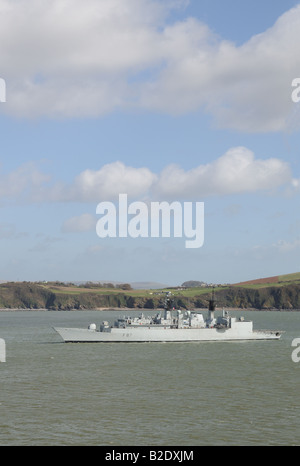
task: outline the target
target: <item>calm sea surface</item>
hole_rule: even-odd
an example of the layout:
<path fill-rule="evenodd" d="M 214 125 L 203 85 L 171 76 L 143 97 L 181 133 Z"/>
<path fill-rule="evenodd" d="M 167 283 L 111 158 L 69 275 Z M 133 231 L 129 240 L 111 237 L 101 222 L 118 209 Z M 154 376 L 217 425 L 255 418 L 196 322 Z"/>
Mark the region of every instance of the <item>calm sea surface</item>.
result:
<path fill-rule="evenodd" d="M 237 342 L 114 344 L 64 344 L 51 326 L 86 326 L 92 322 L 99 324 L 103 319 L 111 320 L 125 313 L 119 312 L 82 311 L 62 312 L 32 311 L 0 311 L 0 337 L 6 340 L 7 362 L 0 365 L 0 445 L 66 445 L 165 446 L 236 445 L 300 445 L 300 364 L 292 361 L 292 340 L 300 337 L 300 312 L 242 312 L 243 316 L 254 321 L 256 328 L 282 329 L 286 332 L 280 341 Z"/>

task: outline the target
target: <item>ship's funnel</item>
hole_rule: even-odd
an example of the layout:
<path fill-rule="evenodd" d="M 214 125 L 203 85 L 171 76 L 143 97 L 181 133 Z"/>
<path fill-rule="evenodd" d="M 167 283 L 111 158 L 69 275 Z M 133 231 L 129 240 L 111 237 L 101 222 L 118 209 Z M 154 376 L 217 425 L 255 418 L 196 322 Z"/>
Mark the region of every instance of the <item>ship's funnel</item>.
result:
<path fill-rule="evenodd" d="M 164 319 L 170 319 L 171 317 L 172 305 L 173 305 L 172 301 L 170 297 L 170 294 L 168 294 L 165 300 L 164 305 Z"/>

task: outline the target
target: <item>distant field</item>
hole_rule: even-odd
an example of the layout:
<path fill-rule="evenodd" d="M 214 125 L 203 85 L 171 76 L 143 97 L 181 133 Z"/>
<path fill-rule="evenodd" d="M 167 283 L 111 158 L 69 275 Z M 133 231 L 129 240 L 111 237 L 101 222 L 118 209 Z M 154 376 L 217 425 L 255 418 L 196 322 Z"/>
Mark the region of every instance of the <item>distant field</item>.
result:
<path fill-rule="evenodd" d="M 211 293 L 212 289 L 211 287 L 199 288 L 176 289 L 172 288 L 158 289 L 149 289 L 145 290 L 141 289 L 131 290 L 124 290 L 116 288 L 89 288 L 79 287 L 75 285 L 65 286 L 53 286 L 53 284 L 44 284 L 43 287 L 52 292 L 58 294 L 77 294 L 94 293 L 102 295 L 113 294 L 117 294 L 121 293 L 126 295 L 138 297 L 149 297 L 162 296 L 168 292 L 171 292 L 173 296 L 178 296 L 191 297 L 191 298 L 205 294 Z M 215 291 L 226 288 L 227 287 L 216 287 Z"/>
<path fill-rule="evenodd" d="M 79 294 L 90 293 L 105 294 L 118 293 L 123 292 L 123 290 L 112 288 L 83 288 L 73 285 L 75 286 L 63 286 L 43 285 L 43 287 L 50 291 L 57 294 L 57 293 L 64 294 Z"/>
<path fill-rule="evenodd" d="M 300 272 L 296 273 L 293 273 L 284 275 L 268 277 L 238 283 L 234 284 L 234 286 L 238 286 L 254 288 L 260 288 L 268 286 L 281 286 L 289 284 L 294 284 L 298 282 L 300 282 Z"/>
<path fill-rule="evenodd" d="M 295 273 L 284 275 L 278 276 L 278 281 L 281 282 L 289 282 L 300 281 L 300 272 L 296 273 Z"/>

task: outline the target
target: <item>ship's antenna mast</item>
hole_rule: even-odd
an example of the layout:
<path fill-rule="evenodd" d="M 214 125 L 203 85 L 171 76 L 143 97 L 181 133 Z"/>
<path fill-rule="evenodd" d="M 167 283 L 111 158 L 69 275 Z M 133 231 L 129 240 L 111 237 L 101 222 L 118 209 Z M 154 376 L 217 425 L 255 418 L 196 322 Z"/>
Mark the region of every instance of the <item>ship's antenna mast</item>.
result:
<path fill-rule="evenodd" d="M 210 300 L 209 301 L 209 318 L 210 320 L 214 319 L 214 313 L 216 306 L 216 302 L 215 298 L 214 287 L 212 291 L 212 296 Z"/>
<path fill-rule="evenodd" d="M 171 293 L 169 292 L 166 297 L 165 300 L 164 304 L 165 314 L 164 318 L 167 319 L 168 317 L 168 311 L 170 312 L 170 316 L 171 322 L 172 324 L 172 301 L 170 297 Z"/>

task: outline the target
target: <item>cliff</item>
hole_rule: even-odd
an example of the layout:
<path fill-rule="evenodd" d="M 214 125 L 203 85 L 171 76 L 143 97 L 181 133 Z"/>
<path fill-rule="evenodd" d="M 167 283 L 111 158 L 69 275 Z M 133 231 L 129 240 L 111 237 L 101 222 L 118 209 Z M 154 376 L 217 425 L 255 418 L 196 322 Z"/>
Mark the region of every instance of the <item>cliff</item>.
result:
<path fill-rule="evenodd" d="M 91 287 L 85 287 L 52 283 L 46 284 L 26 282 L 0 284 L 0 308 L 11 309 L 43 309 L 56 310 L 85 309 L 112 308 L 144 308 L 151 309 L 162 308 L 165 295 L 165 290 L 132 290 L 127 285 L 119 288 Z M 215 296 L 217 303 L 217 308 L 228 307 L 234 308 L 275 309 L 300 309 L 300 283 L 289 284 L 278 286 L 264 286 L 256 287 L 252 285 L 246 286 L 223 286 L 215 289 Z M 206 308 L 211 295 L 211 288 L 194 288 L 185 290 L 172 291 L 173 295 L 174 307 L 183 309 Z"/>

